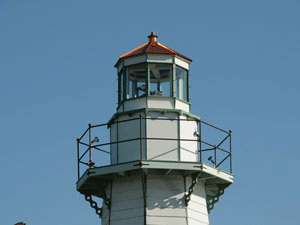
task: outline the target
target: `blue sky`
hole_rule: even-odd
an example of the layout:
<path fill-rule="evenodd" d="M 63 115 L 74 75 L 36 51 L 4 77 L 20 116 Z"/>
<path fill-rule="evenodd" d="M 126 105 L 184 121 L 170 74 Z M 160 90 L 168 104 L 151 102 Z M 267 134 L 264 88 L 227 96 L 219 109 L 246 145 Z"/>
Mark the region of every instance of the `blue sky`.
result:
<path fill-rule="evenodd" d="M 193 59 L 191 67 L 191 94 L 192 112 L 204 120 L 233 131 L 233 163 L 236 182 L 230 187 L 212 212 L 210 218 L 211 225 L 269 225 L 299 225 L 299 175 L 300 151 L 299 147 L 300 81 L 300 0 L 266 0 L 240 1 L 236 0 L 162 1 L 101 1 L 53 0 L 49 1 L 33 0 L 0 0 L 0 151 L 0 223 L 9 225 L 23 220 L 29 225 L 66 225 L 99 224 L 99 219 L 81 194 L 76 192 L 76 141 L 88 124 L 106 123 L 115 111 L 117 100 L 117 87 L 115 63 L 121 55 L 145 43 L 152 29 L 157 34 L 159 42 Z"/>

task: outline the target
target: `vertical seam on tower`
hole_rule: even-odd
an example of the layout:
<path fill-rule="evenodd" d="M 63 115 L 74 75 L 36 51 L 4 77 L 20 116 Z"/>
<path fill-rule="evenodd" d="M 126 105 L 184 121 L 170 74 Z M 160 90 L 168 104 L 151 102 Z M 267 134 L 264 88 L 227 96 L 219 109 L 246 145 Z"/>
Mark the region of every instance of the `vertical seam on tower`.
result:
<path fill-rule="evenodd" d="M 188 207 L 186 203 L 183 204 L 185 204 L 186 218 L 186 224 L 189 225 L 189 223 L 188 220 L 189 222 L 188 217 L 188 208 L 186 207 Z M 186 176 L 183 176 L 184 180 L 184 199 L 186 202 L 185 197 L 185 193 L 187 192 L 186 185 Z"/>
<path fill-rule="evenodd" d="M 147 111 L 145 111 L 145 117 L 144 124 L 145 128 L 144 126 L 145 130 L 145 134 L 144 132 L 145 136 L 145 140 L 144 138 L 145 145 L 144 143 L 145 147 L 145 152 L 144 157 L 146 161 L 148 159 L 147 154 L 147 146 L 148 142 L 147 137 Z"/>
<path fill-rule="evenodd" d="M 123 88 L 123 93 L 120 94 L 123 94 L 123 101 L 122 108 L 123 108 L 122 112 L 126 111 L 125 110 L 124 108 L 126 107 L 124 105 L 126 104 L 124 102 L 125 98 L 124 100 L 125 97 L 124 92 L 124 88 L 125 84 L 124 83 L 124 79 L 126 78 L 127 74 L 127 66 L 126 68 L 123 60 L 123 86 L 122 90 Z"/>
<path fill-rule="evenodd" d="M 174 103 L 177 101 L 175 99 L 176 98 L 176 94 L 175 89 L 176 91 L 176 85 L 173 84 L 176 84 L 176 69 L 175 60 L 175 56 L 173 56 L 172 61 L 172 97 L 174 98 Z M 175 104 L 174 105 L 174 109 L 175 108 Z"/>
<path fill-rule="evenodd" d="M 142 132 L 142 115 L 141 114 L 139 115 L 140 119 L 140 163 L 142 163 L 143 157 L 143 145 L 142 141 L 143 143 Z"/>
<path fill-rule="evenodd" d="M 180 150 L 181 152 L 180 137 L 180 114 L 178 114 L 178 118 L 177 122 L 178 120 L 177 128 L 178 142 L 178 161 L 182 160 L 180 159 L 181 157 Z"/>
<path fill-rule="evenodd" d="M 150 94 L 150 68 L 148 60 L 148 54 L 146 54 L 146 59 L 147 75 L 147 80 L 146 85 L 147 83 L 146 87 L 147 89 L 146 100 L 146 107 L 148 106 L 147 101 L 147 99 Z"/>
<path fill-rule="evenodd" d="M 148 101 L 149 97 L 148 99 L 150 92 L 150 84 L 149 86 L 150 82 L 150 67 L 148 61 L 147 62 L 146 66 L 147 64 L 147 88 L 146 103 L 146 109 L 148 109 Z M 146 55 L 147 60 L 148 59 L 148 55 Z"/>
<path fill-rule="evenodd" d="M 146 207 L 147 203 L 146 198 L 146 186 L 147 180 L 146 180 L 147 178 L 143 170 L 142 171 L 142 176 L 141 174 L 142 182 L 143 193 L 144 207 L 144 225 L 146 225 Z"/>
<path fill-rule="evenodd" d="M 108 224 L 110 225 L 111 217 L 112 203 L 112 193 L 113 187 L 112 189 L 113 183 L 113 178 L 111 181 L 110 189 L 111 187 L 110 196 L 110 201 L 109 216 L 109 223 Z"/>
<path fill-rule="evenodd" d="M 190 85 L 190 80 L 189 75 L 190 77 L 189 68 L 187 71 L 187 81 L 185 82 L 187 82 L 186 86 L 187 84 L 186 90 L 187 88 L 187 101 L 190 103 L 190 90 L 189 91 Z M 190 104 L 189 105 L 189 109 L 191 112 L 191 104 Z"/>
<path fill-rule="evenodd" d="M 117 165 L 119 162 L 119 130 L 118 128 L 119 124 L 118 126 L 119 122 L 119 117 L 117 117 Z"/>

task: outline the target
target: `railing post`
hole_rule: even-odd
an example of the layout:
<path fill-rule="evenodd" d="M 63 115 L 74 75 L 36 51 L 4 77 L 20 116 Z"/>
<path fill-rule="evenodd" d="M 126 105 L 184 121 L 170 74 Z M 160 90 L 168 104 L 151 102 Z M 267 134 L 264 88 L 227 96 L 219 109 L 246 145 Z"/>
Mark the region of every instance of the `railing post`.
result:
<path fill-rule="evenodd" d="M 140 159 L 142 162 L 142 115 L 141 114 L 139 115 L 140 121 Z"/>
<path fill-rule="evenodd" d="M 229 129 L 230 141 L 230 173 L 232 173 L 232 148 L 231 135 L 232 131 L 230 130 Z"/>
<path fill-rule="evenodd" d="M 201 119 L 199 122 L 199 128 L 200 142 L 199 140 L 200 144 L 199 142 L 200 148 L 200 162 L 202 162 L 202 126 L 201 128 L 202 124 Z"/>
<path fill-rule="evenodd" d="M 80 165 L 79 160 L 80 162 L 79 157 L 79 141 L 80 141 L 77 137 L 77 161 L 78 175 L 78 181 L 80 177 Z"/>
<path fill-rule="evenodd" d="M 91 137 L 91 126 L 92 126 L 89 122 L 88 127 L 89 125 L 89 160 L 88 164 L 90 164 L 89 167 L 93 166 L 92 165 L 91 163 L 92 161 L 92 153 L 91 140 L 92 142 Z"/>
<path fill-rule="evenodd" d="M 91 124 L 89 122 L 88 126 L 89 128 L 89 145 L 91 142 Z"/>
<path fill-rule="evenodd" d="M 215 160 L 214 165 L 216 168 L 217 162 L 217 148 L 215 145 L 214 150 L 214 158 Z"/>

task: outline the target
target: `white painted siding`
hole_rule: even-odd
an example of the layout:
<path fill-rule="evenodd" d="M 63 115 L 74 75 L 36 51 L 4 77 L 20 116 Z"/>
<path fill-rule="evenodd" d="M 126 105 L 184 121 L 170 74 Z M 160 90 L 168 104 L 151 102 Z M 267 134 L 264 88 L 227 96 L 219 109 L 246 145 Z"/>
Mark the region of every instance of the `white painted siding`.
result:
<path fill-rule="evenodd" d="M 197 202 L 195 198 L 192 200 L 190 200 L 189 205 L 189 209 L 197 209 L 198 212 L 204 214 L 204 215 L 208 215 L 207 209 L 206 206 L 206 201 L 203 201 L 203 198 L 201 198 L 200 202 Z"/>
<path fill-rule="evenodd" d="M 117 144 L 114 144 L 110 145 L 111 159 L 110 157 L 111 164 L 116 164 L 117 162 Z M 116 142 L 117 140 L 117 126 L 116 124 L 112 124 L 110 128 L 110 142 Z"/>
<path fill-rule="evenodd" d="M 120 201 L 114 202 L 114 207 L 115 211 L 125 210 L 138 208 L 144 207 L 144 202 L 142 200 L 140 195 L 136 195 L 137 199 L 132 199 L 131 198 L 130 203 L 129 205 L 125 204 L 124 205 L 124 201 Z"/>
<path fill-rule="evenodd" d="M 138 224 L 143 224 L 144 218 L 144 205 L 143 194 L 142 183 L 140 175 L 133 175 L 129 177 L 120 178 L 116 178 L 113 183 L 112 187 L 113 193 L 112 191 L 111 210 L 111 225 Z"/>
<path fill-rule="evenodd" d="M 174 57 L 170 55 L 157 55 L 149 54 L 147 60 L 149 62 L 165 63 L 171 63 L 173 62 L 172 58 Z"/>
<path fill-rule="evenodd" d="M 209 224 L 209 220 L 207 214 L 206 215 L 201 213 L 197 210 L 198 211 L 194 210 L 193 210 L 189 208 L 188 211 L 188 215 L 189 219 L 194 219 L 192 220 L 197 221 L 205 224 Z"/>
<path fill-rule="evenodd" d="M 189 104 L 178 100 L 171 97 L 170 98 L 164 97 L 154 97 L 148 96 L 150 97 L 143 97 L 124 101 L 118 110 L 119 113 L 138 109 L 147 108 L 171 109 L 177 109 L 182 110 L 188 112 L 190 112 L 190 108 Z"/>
<path fill-rule="evenodd" d="M 184 181 L 183 177 L 179 176 L 159 175 L 147 175 L 147 208 L 146 212 L 147 216 L 147 224 L 186 224 L 186 213 L 184 197 Z"/>
<path fill-rule="evenodd" d="M 206 223 L 195 220 L 191 218 L 189 218 L 189 225 L 209 225 L 209 223 Z"/>
<path fill-rule="evenodd" d="M 140 119 L 130 121 L 122 122 L 119 121 L 124 121 L 130 119 L 139 118 L 139 114 L 136 114 L 131 117 L 127 116 L 122 116 L 118 118 L 119 122 L 118 125 L 111 126 L 111 140 L 120 141 L 118 142 L 138 138 L 138 140 L 129 141 L 111 145 L 112 163 L 116 163 L 128 162 L 140 159 L 140 139 L 139 141 L 140 135 Z M 146 121 L 142 120 L 142 137 L 145 137 L 145 122 Z M 145 141 L 142 141 L 142 146 L 143 156 L 145 156 Z M 118 158 L 118 162 L 117 161 Z"/>
<path fill-rule="evenodd" d="M 197 122 L 195 121 L 186 121 L 187 117 L 183 116 L 180 116 L 180 119 L 184 119 L 180 121 L 180 139 L 192 140 L 196 140 L 194 141 L 180 141 L 180 160 L 183 161 L 191 161 L 193 162 L 198 161 L 198 146 L 197 137 L 194 136 L 194 132 L 197 131 Z"/>
<path fill-rule="evenodd" d="M 147 138 L 161 138 L 178 139 L 178 120 L 155 120 L 155 118 L 170 119 L 176 119 L 178 114 L 164 114 L 163 116 L 159 113 L 150 112 L 147 116 L 153 118 L 153 120 L 147 118 Z M 147 160 L 178 160 L 178 140 L 147 140 Z"/>
<path fill-rule="evenodd" d="M 129 209 L 117 211 L 112 211 L 111 214 L 111 220 L 112 224 L 114 224 L 113 222 L 117 220 L 126 220 L 130 218 L 143 217 L 144 215 L 144 208 L 136 208 L 134 209 Z M 129 204 L 129 203 L 130 202 L 126 203 Z"/>
<path fill-rule="evenodd" d="M 146 104 L 146 99 L 145 97 L 143 98 L 139 98 L 126 101 L 122 104 L 124 104 L 124 111 L 129 111 L 137 109 L 145 108 L 147 107 Z"/>
<path fill-rule="evenodd" d="M 148 108 L 153 108 L 170 109 L 174 109 L 174 100 L 170 98 L 152 98 L 154 99 L 148 98 Z"/>
<path fill-rule="evenodd" d="M 144 218 L 143 216 L 141 217 L 135 217 L 124 219 L 111 221 L 111 225 L 138 225 L 142 224 L 140 225 L 144 224 Z M 129 211 L 128 213 L 130 213 Z"/>
<path fill-rule="evenodd" d="M 182 110 L 186 112 L 190 112 L 190 108 L 189 104 L 173 98 L 171 96 L 170 98 L 164 97 L 154 97 L 148 96 L 150 97 L 143 97 L 124 101 L 117 111 L 120 113 L 121 112 L 125 112 L 138 109 L 147 108 L 171 109 L 177 109 Z"/>
<path fill-rule="evenodd" d="M 147 216 L 146 221 L 147 219 L 147 225 L 176 225 L 186 225 L 187 223 L 187 221 L 185 217 L 161 217 Z"/>
<path fill-rule="evenodd" d="M 107 206 L 103 203 L 102 206 L 103 207 L 102 214 L 102 225 L 109 225 L 109 210 Z M 112 185 L 108 184 L 105 189 L 106 196 L 109 198 L 110 198 L 111 186 Z M 98 207 L 100 207 L 99 205 Z"/>
<path fill-rule="evenodd" d="M 104 203 L 103 207 L 102 216 L 102 225 L 108 225 L 109 223 L 109 211 L 106 205 Z"/>
<path fill-rule="evenodd" d="M 137 173 L 127 177 L 115 178 L 112 187 L 111 212 L 110 225 L 121 225 L 144 224 L 144 219 L 146 219 L 146 224 L 149 225 L 171 225 L 175 224 L 186 225 L 209 225 L 209 220 L 206 205 L 206 201 L 205 188 L 204 184 L 200 181 L 194 186 L 194 190 L 187 208 L 185 204 L 185 190 L 190 186 L 192 181 L 191 177 L 186 177 L 186 182 L 182 176 L 172 175 L 146 175 L 146 209 L 144 209 L 144 200 L 142 182 L 141 176 Z M 104 225 L 108 225 L 109 215 L 107 207 L 104 204 L 102 223 Z M 110 195 L 110 185 L 107 185 L 107 195 Z"/>
<path fill-rule="evenodd" d="M 124 66 L 126 66 L 140 63 L 145 62 L 146 62 L 146 55 L 142 55 L 140 56 L 136 56 L 128 58 L 125 58 L 124 61 Z"/>
<path fill-rule="evenodd" d="M 205 186 L 203 182 L 199 181 L 198 182 L 194 187 L 194 190 L 191 196 L 191 199 L 188 205 L 188 211 L 189 225 L 191 224 L 196 225 L 208 225 L 209 223 L 209 219 L 206 204 L 206 199 Z M 186 183 L 187 187 L 191 186 L 192 181 L 191 177 L 187 177 L 189 178 L 186 178 Z"/>
<path fill-rule="evenodd" d="M 188 63 L 182 59 L 179 58 L 175 56 L 175 64 L 176 64 L 181 67 L 186 69 L 189 70 L 189 63 Z"/>
<path fill-rule="evenodd" d="M 175 102 L 175 109 L 179 109 L 187 112 L 190 112 L 190 107 L 188 103 L 183 102 L 176 99 Z"/>
<path fill-rule="evenodd" d="M 148 140 L 142 139 L 142 153 L 143 159 L 152 160 L 156 160 L 179 161 L 188 161 L 193 162 L 198 161 L 198 146 L 197 137 L 194 136 L 194 132 L 197 131 L 197 122 L 192 120 L 187 122 L 187 116 L 180 116 L 181 121 L 178 121 L 178 113 L 171 113 L 167 112 L 163 114 L 156 112 L 149 112 L 147 115 L 147 120 L 142 119 L 142 138 L 148 138 Z M 140 125 L 139 114 L 135 114 L 130 117 L 126 115 L 119 117 L 119 121 L 122 121 L 130 119 L 139 118 L 135 120 L 117 124 L 119 125 L 113 124 L 111 127 L 111 141 L 123 141 L 131 139 L 139 139 L 135 140 L 111 145 L 111 161 L 113 164 L 118 162 L 119 163 L 132 161 L 140 159 Z M 188 139 L 185 141 L 179 141 L 179 139 Z M 151 139 L 153 138 L 159 138 L 163 140 Z M 141 114 L 143 119 L 145 115 Z M 165 140 L 166 139 L 175 139 L 173 140 Z"/>

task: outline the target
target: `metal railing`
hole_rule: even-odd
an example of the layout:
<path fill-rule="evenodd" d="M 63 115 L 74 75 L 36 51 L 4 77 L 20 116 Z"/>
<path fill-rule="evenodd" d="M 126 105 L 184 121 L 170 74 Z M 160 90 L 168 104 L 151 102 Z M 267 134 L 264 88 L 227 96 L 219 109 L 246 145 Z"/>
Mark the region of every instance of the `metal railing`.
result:
<path fill-rule="evenodd" d="M 88 127 L 77 141 L 77 156 L 78 180 L 81 176 L 81 166 L 84 165 L 87 167 L 94 167 L 95 163 L 93 159 L 92 151 L 95 150 L 99 153 L 103 153 L 97 160 L 97 166 L 103 166 L 112 164 L 110 158 L 111 154 L 110 147 L 113 145 L 117 145 L 128 142 L 139 141 L 140 160 L 147 160 L 143 154 L 143 143 L 149 140 L 164 141 L 177 141 L 197 142 L 198 162 L 211 163 L 214 167 L 219 168 L 226 163 L 227 170 L 222 168 L 222 170 L 232 172 L 232 155 L 231 130 L 227 131 L 210 124 L 202 120 L 188 119 L 178 119 L 142 117 L 141 114 L 139 117 L 115 122 L 95 125 L 88 124 Z M 149 120 L 193 121 L 197 123 L 197 130 L 193 135 L 198 138 L 194 139 L 169 138 L 159 137 L 146 137 L 146 126 L 143 127 L 143 122 Z M 111 141 L 111 138 L 106 135 L 111 133 L 106 129 L 116 123 L 116 128 L 118 131 L 118 126 L 123 123 L 128 123 L 131 121 L 139 121 L 139 129 L 137 137 L 124 140 L 119 140 L 117 130 L 116 137 L 117 141 Z M 92 133 L 101 138 L 100 144 L 93 144 L 99 142 L 99 138 L 92 139 Z M 213 153 L 213 157 L 211 154 L 207 159 L 203 157 L 209 153 Z M 105 131 L 95 131 L 100 128 L 101 129 L 105 128 Z M 210 131 L 206 133 L 207 130 L 211 130 Z M 106 138 L 109 141 L 105 141 Z M 104 149 L 108 147 L 110 149 Z M 105 156 L 107 156 L 105 161 Z"/>

